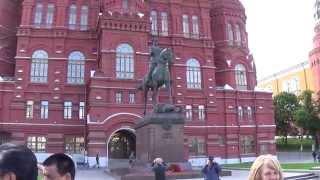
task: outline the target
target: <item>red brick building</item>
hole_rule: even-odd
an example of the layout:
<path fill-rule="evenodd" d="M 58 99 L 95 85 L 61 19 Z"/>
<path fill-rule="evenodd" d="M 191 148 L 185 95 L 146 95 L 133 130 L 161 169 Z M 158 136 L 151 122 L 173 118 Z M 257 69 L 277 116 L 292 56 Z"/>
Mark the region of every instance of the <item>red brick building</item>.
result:
<path fill-rule="evenodd" d="M 95 163 L 95 157 L 98 152 L 102 165 L 106 165 L 109 159 L 127 158 L 131 151 L 135 152 L 135 137 L 134 126 L 143 115 L 143 103 L 142 94 L 136 88 L 148 70 L 150 54 L 149 49 L 153 38 L 158 40 L 159 46 L 172 48 L 175 56 L 171 74 L 173 81 L 173 99 L 176 104 L 185 108 L 186 119 L 185 130 L 185 157 L 195 165 L 203 160 L 208 155 L 213 155 L 223 163 L 248 161 L 262 153 L 275 153 L 275 128 L 271 94 L 254 90 L 256 83 L 256 74 L 254 62 L 248 48 L 245 9 L 238 0 L 152 0 L 148 1 L 138 0 L 68 0 L 48 1 L 25 0 L 23 1 L 3 0 L 0 5 L 0 9 L 6 6 L 5 11 L 0 11 L 0 46 L 7 45 L 8 52 L 3 54 L 0 48 L 0 122 L 1 142 L 10 141 L 26 144 L 35 152 L 40 160 L 50 153 L 59 152 L 71 153 L 79 162 L 83 154 L 87 154 L 91 165 Z M 160 93 L 159 101 L 166 101 L 168 96 L 164 91 Z M 14 32 L 16 36 L 5 37 Z"/>

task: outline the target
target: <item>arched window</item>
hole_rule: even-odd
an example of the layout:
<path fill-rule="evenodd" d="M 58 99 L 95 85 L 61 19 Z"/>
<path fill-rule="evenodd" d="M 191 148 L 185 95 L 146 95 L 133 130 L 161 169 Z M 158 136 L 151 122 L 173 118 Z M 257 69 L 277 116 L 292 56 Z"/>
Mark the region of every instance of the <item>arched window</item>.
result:
<path fill-rule="evenodd" d="M 235 39 L 237 47 L 238 46 L 242 45 L 241 44 L 241 36 L 240 27 L 237 23 L 235 26 L 236 39 Z"/>
<path fill-rule="evenodd" d="M 70 6 L 69 11 L 69 29 L 74 30 L 76 28 L 77 14 L 77 6 L 73 4 L 73 5 Z"/>
<path fill-rule="evenodd" d="M 226 30 L 227 32 L 227 37 L 228 43 L 229 45 L 233 45 L 233 43 L 234 37 L 232 36 L 234 36 L 233 33 L 232 25 L 229 23 L 228 22 Z"/>
<path fill-rule="evenodd" d="M 88 29 L 88 6 L 83 6 L 81 7 L 81 11 L 80 26 L 80 30 L 83 30 L 84 31 Z"/>
<path fill-rule="evenodd" d="M 151 25 L 151 33 L 152 35 L 156 35 L 158 34 L 157 19 L 157 12 L 155 11 L 151 11 L 150 17 Z"/>
<path fill-rule="evenodd" d="M 72 84 L 83 84 L 84 82 L 85 63 L 85 57 L 82 52 L 77 51 L 73 51 L 75 52 L 71 52 L 68 58 L 68 68 L 67 79 L 67 83 Z"/>
<path fill-rule="evenodd" d="M 235 67 L 235 73 L 236 85 L 237 89 L 242 90 L 247 90 L 247 83 L 246 72 L 246 68 L 241 64 L 237 64 Z"/>
<path fill-rule="evenodd" d="M 116 77 L 119 79 L 133 79 L 134 75 L 134 56 L 133 58 L 134 51 L 132 47 L 128 44 L 121 44 L 117 47 L 116 52 Z"/>
<path fill-rule="evenodd" d="M 30 75 L 30 81 L 32 82 L 41 83 L 45 83 L 47 82 L 48 68 L 48 55 L 46 51 L 42 50 L 38 50 L 33 53 L 32 58 L 31 68 Z"/>
<path fill-rule="evenodd" d="M 201 71 L 199 62 L 195 59 L 189 59 L 187 62 L 187 70 L 186 74 L 187 78 L 187 88 L 197 89 L 201 89 Z"/>

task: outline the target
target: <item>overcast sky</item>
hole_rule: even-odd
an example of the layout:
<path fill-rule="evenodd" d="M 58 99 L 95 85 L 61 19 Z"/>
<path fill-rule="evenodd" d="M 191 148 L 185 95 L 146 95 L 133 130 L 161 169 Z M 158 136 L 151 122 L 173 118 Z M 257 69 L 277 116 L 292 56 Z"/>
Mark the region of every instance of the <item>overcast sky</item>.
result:
<path fill-rule="evenodd" d="M 241 0 L 246 9 L 247 19 L 247 29 L 249 37 L 249 47 L 254 57 L 257 69 L 257 75 L 258 79 L 262 78 L 299 63 L 308 60 L 308 54 L 312 48 L 312 39 L 314 35 L 313 29 L 315 24 L 313 16 L 314 10 L 314 4 L 315 0 Z"/>

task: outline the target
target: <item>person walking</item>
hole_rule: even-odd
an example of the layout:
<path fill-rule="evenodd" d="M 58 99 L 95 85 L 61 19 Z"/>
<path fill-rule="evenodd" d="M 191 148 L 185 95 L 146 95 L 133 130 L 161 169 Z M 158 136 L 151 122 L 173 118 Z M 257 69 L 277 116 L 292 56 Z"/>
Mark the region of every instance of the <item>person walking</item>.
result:
<path fill-rule="evenodd" d="M 152 169 L 154 172 L 155 176 L 155 180 L 166 180 L 166 166 L 162 159 L 163 158 L 157 158 L 153 161 L 152 165 Z"/>
<path fill-rule="evenodd" d="M 317 156 L 316 154 L 317 158 L 318 163 L 320 163 L 320 152 L 317 152 Z"/>
<path fill-rule="evenodd" d="M 133 151 L 132 150 L 129 156 L 129 165 L 131 169 L 134 165 L 135 156 Z"/>
<path fill-rule="evenodd" d="M 99 157 L 99 153 L 97 153 L 96 156 L 96 167 L 99 168 L 100 168 Z"/>
<path fill-rule="evenodd" d="M 269 154 L 267 155 L 262 155 L 257 158 L 256 159 L 252 165 L 250 169 L 248 180 L 283 180 L 284 177 L 283 176 L 282 170 L 279 162 L 276 158 Z"/>
<path fill-rule="evenodd" d="M 317 152 L 315 150 L 312 152 L 312 156 L 314 160 L 314 162 L 316 162 L 317 156 Z"/>
<path fill-rule="evenodd" d="M 204 176 L 204 180 L 218 180 L 221 178 L 219 178 L 221 170 L 221 169 L 220 165 L 216 162 L 215 163 L 214 158 L 213 156 L 209 156 L 208 161 L 207 159 L 207 164 L 203 167 L 202 172 Z"/>

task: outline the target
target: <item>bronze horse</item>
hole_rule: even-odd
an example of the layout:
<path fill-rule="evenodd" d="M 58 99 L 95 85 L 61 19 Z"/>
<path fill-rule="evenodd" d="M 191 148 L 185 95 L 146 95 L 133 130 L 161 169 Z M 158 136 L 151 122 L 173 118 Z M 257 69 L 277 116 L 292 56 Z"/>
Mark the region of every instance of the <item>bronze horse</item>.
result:
<path fill-rule="evenodd" d="M 150 90 L 153 92 L 152 97 L 152 101 L 153 109 L 155 109 L 158 104 L 158 98 L 159 88 L 164 86 L 168 89 L 169 95 L 170 103 L 172 103 L 171 84 L 169 68 L 172 63 L 173 63 L 172 58 L 173 60 L 173 54 L 171 49 L 165 48 L 160 53 L 158 58 L 153 57 L 153 58 L 158 60 L 155 62 L 155 67 L 150 69 L 149 75 L 146 75 L 143 80 L 142 84 L 138 87 L 138 90 L 142 90 L 144 93 L 144 116 L 146 113 L 146 109 L 148 97 L 148 91 Z"/>

